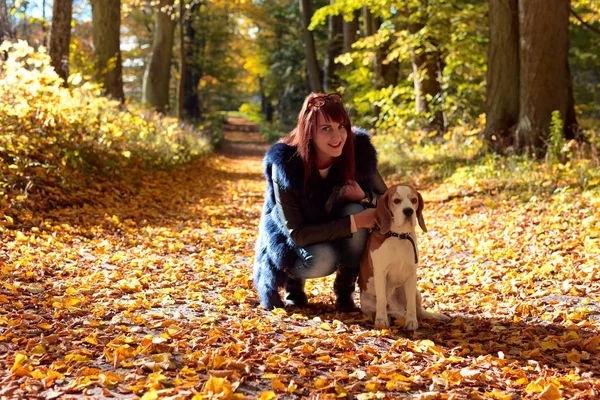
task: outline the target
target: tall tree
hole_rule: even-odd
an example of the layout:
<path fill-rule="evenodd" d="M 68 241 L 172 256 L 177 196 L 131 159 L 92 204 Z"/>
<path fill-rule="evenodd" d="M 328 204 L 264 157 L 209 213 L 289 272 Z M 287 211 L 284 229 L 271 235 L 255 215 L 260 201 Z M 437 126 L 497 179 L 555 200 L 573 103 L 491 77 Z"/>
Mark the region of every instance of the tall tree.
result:
<path fill-rule="evenodd" d="M 352 46 L 358 38 L 358 13 L 361 11 L 355 11 L 352 20 L 348 20 L 344 16 L 343 27 L 343 51 L 347 53 L 348 52 L 352 51 Z"/>
<path fill-rule="evenodd" d="M 177 114 L 180 121 L 185 118 L 184 109 L 185 76 L 187 72 L 185 68 L 186 64 L 185 34 L 185 0 L 179 0 L 179 52 L 180 50 L 179 59 L 179 78 L 177 94 Z"/>
<path fill-rule="evenodd" d="M 182 30 L 183 34 L 183 40 L 181 62 L 181 75 L 180 96 L 182 96 L 182 109 L 180 112 L 180 118 L 187 120 L 196 120 L 202 118 L 200 98 L 198 91 L 198 85 L 202 76 L 201 65 L 202 50 L 205 45 L 205 37 L 198 30 L 197 26 L 201 21 L 201 13 L 204 12 L 200 2 L 193 2 L 187 10 L 183 22 Z"/>
<path fill-rule="evenodd" d="M 572 88 L 568 64 L 569 0 L 556 0 L 550 8 L 545 0 L 489 0 L 489 23 L 488 84 L 486 98 L 487 125 L 485 132 L 485 139 L 492 151 L 502 152 L 509 146 L 513 146 L 519 151 L 534 151 L 539 155 L 543 154 L 548 135 L 552 112 L 559 111 L 564 123 L 564 133 L 566 137 L 573 137 L 576 126 Z"/>
<path fill-rule="evenodd" d="M 516 145 L 518 149 L 530 149 L 542 150 L 547 137 L 552 112 L 558 110 L 564 122 L 568 113 L 569 99 L 568 44 L 569 9 L 569 0 L 554 0 L 550 8 L 546 0 L 519 0 L 519 25 L 521 50 L 520 55 L 520 83 L 519 100 L 520 106 L 519 119 L 516 132 Z"/>
<path fill-rule="evenodd" d="M 517 122 L 519 115 L 519 64 L 520 60 L 519 55 L 518 0 L 489 0 L 489 42 L 488 47 L 487 72 L 486 111 L 487 124 L 485 132 L 485 138 L 491 150 L 497 152 L 511 145 L 514 140 L 510 130 Z"/>
<path fill-rule="evenodd" d="M 168 106 L 169 102 L 169 88 L 171 61 L 173 52 L 174 32 L 175 27 L 174 12 L 173 8 L 174 0 L 160 0 L 155 17 L 153 42 L 151 59 L 146 68 L 143 81 L 143 94 L 142 101 L 149 104 L 159 112 L 164 112 Z"/>
<path fill-rule="evenodd" d="M 122 65 L 120 45 L 121 5 L 121 0 L 91 0 L 92 10 L 93 36 L 96 70 L 99 81 L 103 84 L 105 94 L 115 99 L 123 101 L 124 97 L 122 77 Z"/>
<path fill-rule="evenodd" d="M 312 17 L 312 9 L 310 0 L 300 0 L 300 8 L 302 29 L 305 45 L 306 58 L 308 75 L 311 92 L 323 92 L 322 74 L 317 57 L 314 39 L 312 33 L 308 28 Z"/>
<path fill-rule="evenodd" d="M 336 67 L 335 58 L 341 54 L 343 49 L 343 18 L 339 15 L 333 15 L 329 17 L 328 26 L 328 43 L 324 63 L 324 77 L 323 82 L 325 91 L 330 92 L 336 89 L 340 84 L 339 80 L 336 76 Z M 331 0 L 331 4 L 334 4 L 335 0 Z"/>
<path fill-rule="evenodd" d="M 441 102 L 442 91 L 440 78 L 441 74 L 441 66 L 443 61 L 439 52 L 433 41 L 429 40 L 429 43 L 423 43 L 420 39 L 418 44 L 410 48 L 415 94 L 416 111 L 420 114 L 432 113 L 429 122 L 423 127 L 428 130 L 437 130 L 439 133 L 445 130 L 443 113 L 440 107 L 434 107 L 432 106 L 435 101 Z M 415 36 L 419 35 L 424 36 L 422 32 L 426 27 L 425 11 L 419 11 L 419 14 L 425 16 L 417 21 L 411 21 L 408 25 L 408 30 L 411 35 Z"/>
<path fill-rule="evenodd" d="M 14 38 L 15 34 L 12 24 L 10 19 L 11 15 L 10 9 L 6 1 L 7 0 L 0 0 L 0 44 L 4 39 Z"/>
<path fill-rule="evenodd" d="M 57 73 L 63 80 L 63 86 L 69 86 L 67 81 L 69 74 L 69 47 L 71 35 L 72 0 L 54 0 L 53 5 L 52 20 L 50 34 L 50 41 L 49 54 L 51 58 L 51 64 Z"/>

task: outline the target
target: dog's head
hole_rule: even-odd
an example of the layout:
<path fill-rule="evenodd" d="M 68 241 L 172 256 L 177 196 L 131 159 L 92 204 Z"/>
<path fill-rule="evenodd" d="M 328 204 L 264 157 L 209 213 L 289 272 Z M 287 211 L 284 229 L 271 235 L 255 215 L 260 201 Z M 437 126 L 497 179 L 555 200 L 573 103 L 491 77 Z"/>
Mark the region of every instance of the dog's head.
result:
<path fill-rule="evenodd" d="M 376 213 L 376 223 L 381 233 L 384 234 L 388 233 L 393 227 L 400 232 L 414 231 L 417 221 L 423 232 L 427 231 L 422 212 L 424 207 L 423 199 L 420 193 L 413 187 L 409 185 L 396 185 L 389 188 L 379 200 L 377 204 Z"/>

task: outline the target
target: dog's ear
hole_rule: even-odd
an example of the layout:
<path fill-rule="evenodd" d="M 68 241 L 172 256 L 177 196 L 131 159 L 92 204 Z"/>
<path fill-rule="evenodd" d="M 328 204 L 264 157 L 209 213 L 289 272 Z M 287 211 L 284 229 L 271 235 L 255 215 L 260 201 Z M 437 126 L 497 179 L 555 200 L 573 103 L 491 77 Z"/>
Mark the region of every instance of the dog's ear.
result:
<path fill-rule="evenodd" d="M 387 190 L 383 195 L 377 202 L 375 217 L 375 221 L 377 226 L 378 226 L 381 234 L 386 234 L 390 231 L 391 227 L 392 218 L 392 214 L 389 208 L 389 196 L 390 190 Z"/>
<path fill-rule="evenodd" d="M 424 221 L 423 215 L 424 201 L 421 194 L 417 191 L 418 201 L 418 206 L 416 211 L 417 215 L 417 218 L 419 225 L 424 232 L 428 232 Z"/>

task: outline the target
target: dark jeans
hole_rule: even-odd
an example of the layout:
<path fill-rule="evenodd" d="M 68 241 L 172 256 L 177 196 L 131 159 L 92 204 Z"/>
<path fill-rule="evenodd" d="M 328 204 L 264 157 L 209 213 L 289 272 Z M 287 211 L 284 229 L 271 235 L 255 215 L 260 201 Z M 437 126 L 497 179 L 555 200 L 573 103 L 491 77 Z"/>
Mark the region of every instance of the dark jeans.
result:
<path fill-rule="evenodd" d="M 362 227 L 349 238 L 336 240 L 331 242 L 319 243 L 302 248 L 298 248 L 296 252 L 298 256 L 293 267 L 288 273 L 298 278 L 309 279 L 323 277 L 331 274 L 337 270 L 340 263 L 346 270 L 358 272 L 360 264 L 360 260 L 365 247 L 368 235 L 368 230 Z M 358 203 L 350 203 L 345 205 L 340 214 L 343 216 L 355 214 L 362 211 L 366 208 Z"/>

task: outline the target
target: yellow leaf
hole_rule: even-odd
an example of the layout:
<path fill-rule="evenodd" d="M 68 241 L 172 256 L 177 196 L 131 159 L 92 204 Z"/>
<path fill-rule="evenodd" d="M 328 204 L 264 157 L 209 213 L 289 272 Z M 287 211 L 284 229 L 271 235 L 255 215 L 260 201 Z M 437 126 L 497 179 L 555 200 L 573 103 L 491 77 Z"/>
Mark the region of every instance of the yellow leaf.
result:
<path fill-rule="evenodd" d="M 259 400 L 272 400 L 278 397 L 277 396 L 273 391 L 264 391 L 266 392 L 261 392 L 259 395 Z"/>
<path fill-rule="evenodd" d="M 483 395 L 486 397 L 498 400 L 511 400 L 513 396 L 495 388 L 492 392 L 487 392 Z"/>
<path fill-rule="evenodd" d="M 562 396 L 560 391 L 554 384 L 550 383 L 544 389 L 537 399 L 542 400 L 558 400 L 562 399 Z"/>
<path fill-rule="evenodd" d="M 322 378 L 319 378 L 315 380 L 314 386 L 318 389 L 322 389 L 328 386 L 328 384 L 327 380 Z"/>
<path fill-rule="evenodd" d="M 576 350 L 572 350 L 571 352 L 567 353 L 566 357 L 569 362 L 573 362 L 578 363 L 581 361 L 581 354 Z"/>
<path fill-rule="evenodd" d="M 11 372 L 13 372 L 13 370 L 20 366 L 28 360 L 28 358 L 26 355 L 19 353 L 18 352 L 15 356 L 15 360 L 11 369 Z"/>
<path fill-rule="evenodd" d="M 272 388 L 276 391 L 282 391 L 282 392 L 286 391 L 287 388 L 286 387 L 279 379 L 272 379 L 271 384 L 272 384 Z"/>
<path fill-rule="evenodd" d="M 331 328 L 330 324 L 324 322 L 320 324 L 320 328 L 324 330 L 328 330 L 327 331 L 331 330 Z"/>
<path fill-rule="evenodd" d="M 557 343 L 555 342 L 543 341 L 541 344 L 541 348 L 544 350 L 554 349 L 558 349 L 559 348 Z"/>
<path fill-rule="evenodd" d="M 158 399 L 159 396 L 156 390 L 152 389 L 144 394 L 141 398 L 141 400 L 154 400 Z"/>

